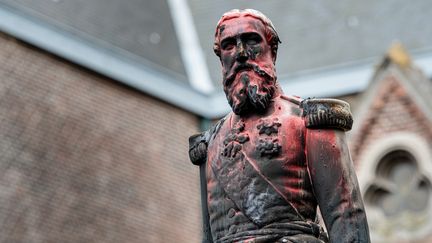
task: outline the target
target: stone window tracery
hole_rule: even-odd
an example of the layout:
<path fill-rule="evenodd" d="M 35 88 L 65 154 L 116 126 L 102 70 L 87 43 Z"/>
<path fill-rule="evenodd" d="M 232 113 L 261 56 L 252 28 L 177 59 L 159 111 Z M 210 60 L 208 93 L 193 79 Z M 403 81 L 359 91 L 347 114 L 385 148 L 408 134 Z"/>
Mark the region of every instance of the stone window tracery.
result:
<path fill-rule="evenodd" d="M 367 145 L 358 159 L 358 176 L 367 215 L 372 242 L 379 243 L 422 242 L 432 242 L 432 147 L 429 141 L 420 135 L 403 131 L 388 134 L 379 138 Z"/>
<path fill-rule="evenodd" d="M 373 181 L 365 193 L 365 202 L 368 206 L 377 208 L 382 211 L 387 218 L 394 218 L 404 213 L 420 213 L 426 210 L 428 206 L 431 193 L 431 183 L 427 178 L 419 169 L 416 160 L 408 151 L 398 150 L 389 153 L 380 160 L 376 169 L 376 175 Z"/>
<path fill-rule="evenodd" d="M 432 223 L 431 219 L 432 213 L 432 186 L 428 171 L 424 171 L 424 164 L 422 167 L 414 155 L 406 150 L 397 147 L 396 149 L 387 151 L 375 164 L 373 174 L 370 178 L 368 185 L 364 189 L 364 200 L 369 222 L 370 229 L 376 237 L 374 237 L 374 242 L 384 243 L 391 242 L 406 242 L 403 240 L 412 240 L 421 239 L 430 234 Z"/>

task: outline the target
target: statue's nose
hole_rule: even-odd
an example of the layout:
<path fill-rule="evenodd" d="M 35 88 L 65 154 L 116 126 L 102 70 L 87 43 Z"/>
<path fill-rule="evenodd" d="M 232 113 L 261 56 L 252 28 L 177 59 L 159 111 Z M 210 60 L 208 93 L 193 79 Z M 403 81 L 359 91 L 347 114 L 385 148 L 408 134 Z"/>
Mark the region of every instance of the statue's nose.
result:
<path fill-rule="evenodd" d="M 237 61 L 241 62 L 245 62 L 248 58 L 246 49 L 243 43 L 240 42 L 237 46 L 237 58 L 236 56 Z"/>

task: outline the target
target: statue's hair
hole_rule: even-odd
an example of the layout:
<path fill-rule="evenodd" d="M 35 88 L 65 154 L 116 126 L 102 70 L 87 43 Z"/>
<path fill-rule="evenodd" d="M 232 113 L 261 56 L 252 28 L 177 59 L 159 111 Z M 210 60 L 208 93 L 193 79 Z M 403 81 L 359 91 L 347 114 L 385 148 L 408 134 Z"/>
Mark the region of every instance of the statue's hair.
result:
<path fill-rule="evenodd" d="M 277 54 L 278 44 L 281 43 L 278 35 L 270 19 L 260 12 L 256 10 L 252 9 L 247 9 L 241 10 L 237 9 L 233 9 L 223 14 L 217 25 L 215 35 L 215 39 L 213 49 L 216 55 L 219 57 L 221 52 L 220 47 L 220 27 L 224 21 L 235 18 L 241 17 L 245 17 L 247 16 L 255 18 L 259 20 L 264 24 L 265 28 L 265 37 L 267 41 L 271 47 L 272 53 L 275 59 Z"/>

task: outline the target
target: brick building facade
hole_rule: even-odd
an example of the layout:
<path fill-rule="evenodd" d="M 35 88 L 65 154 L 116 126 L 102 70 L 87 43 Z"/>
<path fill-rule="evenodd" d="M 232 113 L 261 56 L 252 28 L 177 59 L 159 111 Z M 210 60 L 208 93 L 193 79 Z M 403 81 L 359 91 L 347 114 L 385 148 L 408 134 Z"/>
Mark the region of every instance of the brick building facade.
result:
<path fill-rule="evenodd" d="M 73 64 L 4 34 L 0 34 L 0 120 L 0 164 L 1 168 L 0 187 L 0 242 L 156 242 L 200 242 L 200 213 L 199 186 L 196 168 L 189 163 L 187 153 L 187 137 L 198 130 L 199 120 L 195 115 L 136 91 L 108 78 Z"/>

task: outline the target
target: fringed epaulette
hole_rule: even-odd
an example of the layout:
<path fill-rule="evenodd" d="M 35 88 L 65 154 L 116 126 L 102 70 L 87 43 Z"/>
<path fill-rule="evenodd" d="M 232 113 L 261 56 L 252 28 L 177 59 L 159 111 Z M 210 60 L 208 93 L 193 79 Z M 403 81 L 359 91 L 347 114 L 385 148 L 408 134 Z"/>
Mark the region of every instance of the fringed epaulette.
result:
<path fill-rule="evenodd" d="M 327 99 L 309 98 L 301 101 L 300 106 L 303 110 L 303 116 L 305 119 L 306 127 L 311 128 L 332 128 L 347 131 L 351 130 L 353 122 L 352 115 L 350 111 L 350 107 L 348 103 L 340 100 L 334 99 Z"/>
<path fill-rule="evenodd" d="M 213 139 L 223 124 L 225 120 L 225 118 L 220 119 L 215 125 L 208 130 L 198 134 L 192 135 L 189 139 L 189 157 L 191 161 L 194 165 L 200 165 L 206 162 L 207 156 L 207 147 L 210 140 Z"/>
<path fill-rule="evenodd" d="M 191 161 L 194 165 L 199 165 L 204 164 L 207 156 L 207 146 L 206 135 L 207 131 L 205 131 L 205 132 L 193 135 L 189 138 L 189 157 Z"/>

